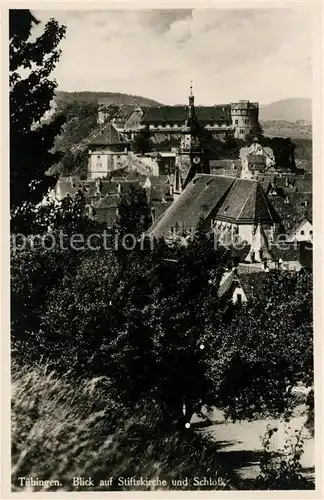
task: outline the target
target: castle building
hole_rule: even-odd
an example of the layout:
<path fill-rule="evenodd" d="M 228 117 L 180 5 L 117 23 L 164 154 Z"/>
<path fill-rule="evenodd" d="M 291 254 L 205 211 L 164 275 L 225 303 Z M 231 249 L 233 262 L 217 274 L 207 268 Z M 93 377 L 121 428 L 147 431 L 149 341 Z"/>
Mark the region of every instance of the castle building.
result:
<path fill-rule="evenodd" d="M 181 131 L 186 122 L 188 113 L 188 106 L 183 105 L 177 106 L 167 106 L 143 107 L 136 104 L 119 106 L 108 104 L 101 100 L 98 100 L 98 123 L 102 124 L 108 121 L 114 122 L 118 131 L 126 135 L 127 139 L 133 139 L 136 133 L 144 127 L 148 127 L 155 141 L 160 143 L 166 140 L 170 140 L 180 138 Z M 242 100 L 237 103 L 223 104 L 211 106 L 200 106 L 196 107 L 196 115 L 198 120 L 202 127 L 209 131 L 217 139 L 224 140 L 228 137 L 243 138 L 248 135 L 254 133 L 259 126 L 259 104 L 246 100 Z"/>
<path fill-rule="evenodd" d="M 91 141 L 88 145 L 88 179 L 105 178 L 108 173 L 128 165 L 128 143 L 115 129 L 112 124 L 107 123 Z"/>

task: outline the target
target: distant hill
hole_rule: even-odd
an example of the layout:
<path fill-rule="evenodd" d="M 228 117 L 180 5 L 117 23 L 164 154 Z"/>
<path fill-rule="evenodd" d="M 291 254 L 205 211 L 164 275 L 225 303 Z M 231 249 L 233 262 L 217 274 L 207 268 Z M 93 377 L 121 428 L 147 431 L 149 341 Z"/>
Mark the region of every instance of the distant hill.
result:
<path fill-rule="evenodd" d="M 260 105 L 260 112 L 259 117 L 261 121 L 266 120 L 271 120 L 293 122 L 293 123 L 300 120 L 303 120 L 307 122 L 311 122 L 312 118 L 312 103 L 311 99 L 303 98 L 290 98 L 282 100 L 273 102 L 267 105 Z"/>
<path fill-rule="evenodd" d="M 269 137 L 289 137 L 292 139 L 312 139 L 312 125 L 303 125 L 296 123 L 289 122 L 284 120 L 262 120 L 261 118 L 260 123 L 263 129 L 265 135 Z"/>
<path fill-rule="evenodd" d="M 121 93 L 105 92 L 94 92 L 88 91 L 76 92 L 72 92 L 60 91 L 58 90 L 54 99 L 58 106 L 63 106 L 70 103 L 74 101 L 92 103 L 97 103 L 98 99 L 107 99 L 107 104 L 115 104 L 119 105 L 126 104 L 134 104 L 136 98 L 136 103 L 144 107 L 158 106 L 161 105 L 159 102 L 144 97 L 133 95 Z"/>

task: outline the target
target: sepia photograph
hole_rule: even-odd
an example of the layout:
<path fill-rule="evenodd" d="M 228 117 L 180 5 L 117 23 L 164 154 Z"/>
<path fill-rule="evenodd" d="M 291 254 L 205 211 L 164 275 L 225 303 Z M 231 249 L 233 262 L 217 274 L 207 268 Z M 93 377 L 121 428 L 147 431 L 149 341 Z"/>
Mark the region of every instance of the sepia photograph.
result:
<path fill-rule="evenodd" d="M 144 6 L 103 3 L 100 9 L 79 3 L 36 5 L 24 3 L 24 8 L 7 7 L 9 103 L 10 277 L 11 493 L 199 491 L 230 492 L 249 490 L 314 490 L 318 487 L 315 454 L 315 436 L 314 339 L 313 261 L 313 172 L 321 165 L 313 161 L 314 45 L 314 5 L 305 3 L 208 5 Z"/>

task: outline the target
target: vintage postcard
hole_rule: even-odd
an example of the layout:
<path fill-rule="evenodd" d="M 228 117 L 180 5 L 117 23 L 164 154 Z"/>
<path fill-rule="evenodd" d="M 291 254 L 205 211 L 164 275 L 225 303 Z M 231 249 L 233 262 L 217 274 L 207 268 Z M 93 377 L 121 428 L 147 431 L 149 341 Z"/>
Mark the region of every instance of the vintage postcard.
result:
<path fill-rule="evenodd" d="M 4 136 L 2 151 L 5 180 L 2 189 L 9 189 L 7 222 L 10 239 L 10 291 L 7 302 L 8 328 L 3 377 L 11 405 L 6 438 L 9 459 L 3 479 L 3 497 L 39 495 L 43 498 L 134 493 L 195 494 L 240 497 L 246 492 L 261 497 L 319 498 L 321 486 L 321 405 L 320 398 L 321 270 L 321 173 L 322 155 L 321 49 L 322 3 L 170 3 L 32 4 L 2 4 L 2 93 Z"/>

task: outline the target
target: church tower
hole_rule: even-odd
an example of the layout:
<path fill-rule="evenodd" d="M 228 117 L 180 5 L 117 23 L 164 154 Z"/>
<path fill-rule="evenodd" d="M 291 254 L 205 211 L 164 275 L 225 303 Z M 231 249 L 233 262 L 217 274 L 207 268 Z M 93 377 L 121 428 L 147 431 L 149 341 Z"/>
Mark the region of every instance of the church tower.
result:
<path fill-rule="evenodd" d="M 209 173 L 209 169 L 206 164 L 203 143 L 203 130 L 200 125 L 197 118 L 194 101 L 195 101 L 192 88 L 192 82 L 190 88 L 187 119 L 183 128 L 179 151 L 180 161 L 181 164 L 187 166 L 181 169 L 185 175 L 183 175 L 184 180 L 183 185 L 184 189 L 197 173 Z"/>
<path fill-rule="evenodd" d="M 177 162 L 178 158 L 176 160 L 174 177 L 173 182 L 173 191 L 172 189 L 173 195 L 173 200 L 174 200 L 178 199 L 182 192 L 182 182 L 180 173 L 180 169 L 178 161 Z"/>

